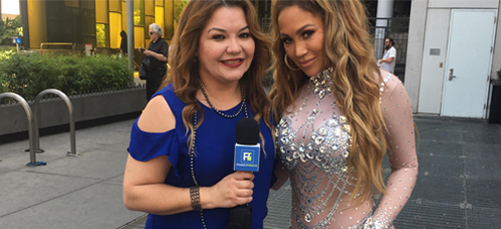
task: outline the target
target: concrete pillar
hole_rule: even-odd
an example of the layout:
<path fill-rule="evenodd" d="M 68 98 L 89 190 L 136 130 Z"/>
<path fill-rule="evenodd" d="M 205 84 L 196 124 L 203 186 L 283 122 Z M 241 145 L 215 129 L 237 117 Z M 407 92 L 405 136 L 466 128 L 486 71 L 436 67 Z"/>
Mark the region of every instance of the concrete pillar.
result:
<path fill-rule="evenodd" d="M 127 36 L 128 36 L 127 40 L 128 44 L 127 43 L 128 51 L 128 58 L 129 68 L 134 69 L 134 4 L 133 0 L 127 0 L 126 2 L 126 6 L 127 14 L 126 12 L 127 18 L 127 28 L 128 32 Z M 133 77 L 132 75 L 132 80 L 134 80 Z"/>
<path fill-rule="evenodd" d="M 28 5 L 27 0 L 21 0 L 19 1 L 20 5 L 20 13 L 22 20 L 23 34 L 22 41 L 22 45 L 26 51 L 27 50 L 30 48 L 30 42 L 29 23 L 29 19 L 30 15 L 28 13 Z"/>
<path fill-rule="evenodd" d="M 407 49 L 405 79 L 405 87 L 410 99 L 413 112 L 418 112 L 419 94 L 421 83 L 421 74 L 423 63 L 423 57 L 426 29 L 426 25 L 428 6 L 428 0 L 420 0 L 418 1 L 412 1 L 410 17 Z"/>
<path fill-rule="evenodd" d="M 375 42 L 374 46 L 376 54 L 376 58 L 380 59 L 383 55 L 384 47 L 384 41 L 386 29 L 387 26 L 389 26 L 389 19 L 392 18 L 393 14 L 394 0 L 378 0 L 377 13 L 377 18 L 384 18 L 382 19 L 377 19 L 376 23 L 375 38 Z"/>

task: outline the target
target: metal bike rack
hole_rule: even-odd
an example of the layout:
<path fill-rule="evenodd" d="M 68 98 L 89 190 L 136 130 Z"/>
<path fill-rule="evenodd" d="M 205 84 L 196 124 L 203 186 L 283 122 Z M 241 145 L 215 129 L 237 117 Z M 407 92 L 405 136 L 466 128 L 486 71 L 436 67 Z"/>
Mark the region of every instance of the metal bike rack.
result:
<path fill-rule="evenodd" d="M 15 93 L 10 92 L 0 93 L 0 103 L 3 98 L 5 98 L 9 97 L 14 99 L 20 103 L 24 109 L 26 113 L 28 122 L 28 126 L 29 142 L 30 162 L 26 165 L 29 166 L 33 166 L 46 165 L 46 163 L 44 162 L 37 162 L 36 160 L 35 149 L 35 143 L 33 125 L 33 115 L 32 111 L 30 107 L 24 98 L 19 95 Z"/>
<path fill-rule="evenodd" d="M 75 124 L 73 116 L 73 107 L 71 102 L 67 95 L 61 91 L 56 89 L 46 89 L 41 92 L 35 97 L 34 108 L 34 138 L 35 136 L 34 146 L 35 150 L 44 151 L 40 149 L 39 142 L 39 122 L 38 117 L 40 114 L 39 104 L 41 99 L 47 94 L 55 94 L 59 96 L 66 104 L 68 108 L 69 114 L 70 135 L 71 147 L 71 151 L 66 153 L 69 156 L 77 156 L 76 150 L 75 129 Z"/>

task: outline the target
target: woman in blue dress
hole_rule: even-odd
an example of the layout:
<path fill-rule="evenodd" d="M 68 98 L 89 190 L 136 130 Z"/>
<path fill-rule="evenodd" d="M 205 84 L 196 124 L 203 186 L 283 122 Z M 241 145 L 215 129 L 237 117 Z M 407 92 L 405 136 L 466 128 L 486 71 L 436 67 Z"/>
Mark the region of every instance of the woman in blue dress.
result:
<path fill-rule="evenodd" d="M 273 178 L 272 173 L 275 162 L 273 141 L 271 131 L 274 126 L 270 113 L 271 104 L 262 87 L 264 72 L 270 60 L 268 41 L 262 33 L 257 21 L 257 15 L 249 0 L 227 1 L 191 0 L 182 14 L 172 44 L 169 58 L 171 69 L 171 78 L 164 81 L 165 86 L 154 95 L 132 128 L 129 153 L 123 181 L 124 203 L 128 209 L 150 213 L 145 228 L 225 228 L 229 221 L 231 207 L 248 203 L 253 208 L 252 228 L 262 228 L 264 219 L 267 213 L 266 203 Z M 235 142 L 235 128 L 238 121 L 247 117 L 258 120 L 260 131 L 259 142 L 261 146 L 259 171 L 254 173 L 238 171 L 233 171 Z"/>

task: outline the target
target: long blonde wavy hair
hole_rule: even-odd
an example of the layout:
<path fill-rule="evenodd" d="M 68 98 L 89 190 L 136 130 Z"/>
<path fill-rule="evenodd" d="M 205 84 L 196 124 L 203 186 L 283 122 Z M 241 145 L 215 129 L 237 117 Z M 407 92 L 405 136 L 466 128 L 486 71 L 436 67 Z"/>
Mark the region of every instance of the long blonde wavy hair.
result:
<path fill-rule="evenodd" d="M 169 53 L 170 77 L 164 79 L 161 88 L 172 82 L 176 94 L 182 102 L 186 104 L 182 112 L 183 123 L 188 131 L 190 129 L 189 145 L 193 138 L 193 129 L 192 118 L 197 111 L 201 113 L 202 117 L 197 124 L 200 125 L 203 121 L 203 112 L 196 98 L 196 94 L 200 87 L 198 82 L 199 78 L 199 63 L 196 58 L 202 31 L 214 12 L 221 7 L 237 7 L 243 9 L 249 29 L 255 43 L 254 57 L 248 70 L 240 80 L 240 87 L 246 91 L 246 98 L 255 114 L 255 118 L 258 122 L 262 116 L 268 128 L 273 130 L 274 128 L 270 120 L 271 114 L 271 102 L 265 93 L 263 85 L 264 73 L 271 59 L 269 48 L 270 44 L 269 38 L 265 37 L 260 28 L 255 10 L 251 3 L 247 0 L 191 0 L 182 13 L 174 35 Z"/>
<path fill-rule="evenodd" d="M 287 7 L 296 6 L 315 15 L 319 15 L 323 19 L 325 36 L 325 51 L 333 71 L 333 93 L 336 103 L 347 118 L 351 127 L 352 144 L 350 151 L 349 164 L 356 169 L 357 182 L 353 193 L 361 193 L 360 203 L 371 196 L 374 187 L 381 192 L 385 193 L 385 187 L 382 177 L 382 161 L 387 148 L 385 136 L 385 127 L 379 101 L 379 82 L 375 79 L 381 79 L 374 55 L 370 37 L 367 31 L 367 21 L 365 7 L 357 0 L 279 0 L 272 3 L 272 51 L 274 59 L 274 85 L 270 94 L 272 101 L 275 118 L 279 120 L 284 113 L 286 108 L 292 104 L 297 97 L 300 89 L 309 80 L 302 71 L 293 70 L 287 67 L 284 62 L 285 51 L 280 36 L 280 31 L 278 25 L 278 17 L 281 11 Z M 293 62 L 289 61 L 293 68 L 299 68 Z"/>

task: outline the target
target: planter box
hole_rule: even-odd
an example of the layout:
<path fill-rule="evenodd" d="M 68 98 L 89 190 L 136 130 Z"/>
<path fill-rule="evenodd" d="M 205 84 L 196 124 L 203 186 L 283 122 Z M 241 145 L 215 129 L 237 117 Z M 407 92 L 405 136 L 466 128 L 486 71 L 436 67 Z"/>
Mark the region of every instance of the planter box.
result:
<path fill-rule="evenodd" d="M 501 124 L 501 81 L 491 81 L 492 85 L 492 90 L 490 107 L 488 123 L 496 123 Z"/>
<path fill-rule="evenodd" d="M 69 97 L 73 106 L 73 114 L 75 122 L 86 121 L 138 112 L 144 108 L 147 102 L 145 98 L 145 87 L 139 87 L 130 89 L 73 96 Z M 38 118 L 39 120 L 39 128 L 53 127 L 62 125 L 69 124 L 69 116 L 68 109 L 63 100 L 58 97 L 51 99 L 45 99 L 40 102 L 39 106 L 40 110 Z M 23 132 L 27 132 L 28 129 L 27 114 L 19 103 L 14 105 L 0 105 L 0 136 L 5 135 Z M 28 102 L 33 109 L 33 101 Z"/>

